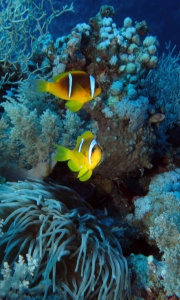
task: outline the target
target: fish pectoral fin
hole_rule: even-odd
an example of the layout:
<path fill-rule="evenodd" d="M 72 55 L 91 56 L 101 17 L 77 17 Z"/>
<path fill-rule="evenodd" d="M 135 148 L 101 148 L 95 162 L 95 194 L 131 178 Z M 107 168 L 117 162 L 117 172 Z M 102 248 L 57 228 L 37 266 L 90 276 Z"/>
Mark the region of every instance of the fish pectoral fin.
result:
<path fill-rule="evenodd" d="M 79 111 L 82 107 L 84 104 L 84 103 L 76 101 L 70 100 L 68 101 L 67 101 L 66 105 L 70 111 L 75 112 Z"/>
<path fill-rule="evenodd" d="M 72 151 L 67 148 L 66 148 L 62 146 L 56 145 L 56 147 L 57 151 L 55 157 L 54 155 L 53 160 L 60 161 L 66 161 L 70 159 L 71 157 L 71 153 Z"/>
<path fill-rule="evenodd" d="M 75 172 L 79 172 L 81 169 L 81 165 L 84 158 L 84 156 L 82 155 L 83 154 L 75 150 L 72 150 L 71 153 L 71 157 L 69 161 L 68 162 L 68 166 L 71 170 Z"/>
<path fill-rule="evenodd" d="M 83 168 L 82 166 L 78 174 L 77 178 L 78 178 L 84 175 L 88 170 L 86 167 L 85 165 Z"/>
<path fill-rule="evenodd" d="M 87 102 L 87 100 L 90 96 L 88 91 L 81 86 L 82 85 L 78 83 L 74 83 L 74 87 L 73 85 L 74 90 L 78 91 L 79 95 L 80 98 L 84 100 L 84 102 Z"/>
<path fill-rule="evenodd" d="M 74 172 L 78 172 L 80 169 L 79 165 L 76 164 L 73 160 L 69 160 L 68 163 L 68 165 L 69 169 L 73 171 Z"/>
<path fill-rule="evenodd" d="M 83 182 L 88 180 L 92 175 L 92 170 L 88 170 L 83 176 L 79 177 L 79 180 Z"/>

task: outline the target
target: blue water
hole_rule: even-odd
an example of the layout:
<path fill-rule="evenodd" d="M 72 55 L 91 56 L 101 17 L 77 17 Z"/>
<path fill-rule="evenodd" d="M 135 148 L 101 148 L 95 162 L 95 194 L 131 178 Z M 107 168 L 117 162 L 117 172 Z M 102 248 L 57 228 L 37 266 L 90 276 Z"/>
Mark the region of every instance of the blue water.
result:
<path fill-rule="evenodd" d="M 56 37 L 68 34 L 73 27 L 78 23 L 84 22 L 88 23 L 89 18 L 94 16 L 98 13 L 101 6 L 104 5 L 113 5 L 116 12 L 114 20 L 119 27 L 122 27 L 124 18 L 128 16 L 132 18 L 133 21 L 137 21 L 139 22 L 145 20 L 149 28 L 151 34 L 157 36 L 160 43 L 159 51 L 162 52 L 165 48 L 165 43 L 171 41 L 171 45 L 177 45 L 177 52 L 180 47 L 179 31 L 180 25 L 180 0 L 161 0 L 153 1 L 141 0 L 137 1 L 133 0 L 119 0 L 115 1 L 107 0 L 106 1 L 100 0 L 93 0 L 85 1 L 75 0 L 74 2 L 73 0 L 75 13 L 70 13 L 62 15 L 57 19 L 59 20 L 54 20 L 50 28 L 52 34 Z M 64 1 L 53 1 L 55 8 L 60 9 L 65 3 L 69 5 L 73 2 L 70 0 Z"/>

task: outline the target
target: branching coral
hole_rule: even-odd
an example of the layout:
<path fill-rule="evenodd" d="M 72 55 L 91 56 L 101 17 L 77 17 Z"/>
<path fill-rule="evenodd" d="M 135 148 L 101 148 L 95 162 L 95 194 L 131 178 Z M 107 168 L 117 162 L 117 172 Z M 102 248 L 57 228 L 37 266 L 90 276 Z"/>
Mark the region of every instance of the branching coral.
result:
<path fill-rule="evenodd" d="M 26 255 L 27 259 L 27 263 L 25 263 L 23 256 L 19 255 L 18 262 L 14 262 L 14 269 L 13 274 L 7 262 L 4 262 L 4 265 L 2 269 L 1 268 L 1 273 L 3 277 L 3 280 L 0 280 L 0 296 L 2 297 L 6 297 L 6 299 L 13 299 L 17 298 L 18 293 L 22 300 L 26 298 L 25 297 L 23 298 L 23 294 L 25 296 L 26 293 L 29 289 L 29 285 L 34 275 L 34 271 L 37 266 L 37 260 L 32 258 L 29 254 Z"/>
<path fill-rule="evenodd" d="M 110 230 L 103 226 L 92 213 L 92 208 L 87 204 L 74 192 L 66 187 L 58 186 L 51 186 L 41 182 L 36 182 L 26 181 L 17 183 L 10 183 L 0 186 L 1 197 L 0 210 L 1 217 L 5 218 L 4 225 L 4 233 L 0 238 L 1 252 L 3 248 L 5 253 L 2 264 L 7 261 L 12 264 L 16 261 L 19 254 L 26 252 L 34 259 L 38 260 L 38 265 L 34 272 L 33 285 L 39 285 L 42 287 L 45 283 L 44 294 L 44 299 L 46 299 L 49 287 L 56 295 L 59 291 L 63 292 L 64 299 L 119 299 L 130 299 L 130 290 L 127 263 L 122 254 L 122 250 L 118 241 L 113 234 L 114 229 Z"/>
<path fill-rule="evenodd" d="M 48 27 L 52 20 L 63 13 L 69 11 L 73 11 L 73 4 L 71 4 L 69 8 L 66 4 L 61 10 L 55 10 L 52 4 L 51 0 L 49 1 L 52 12 L 47 17 L 47 12 L 45 11 L 43 1 L 41 1 L 37 6 L 34 1 L 30 0 L 26 1 L 26 2 L 19 0 L 14 1 L 10 0 L 5 1 L 1 0 L 0 5 L 2 8 L 0 15 L 0 28 L 1 40 L 0 53 L 1 51 L 0 63 L 5 67 L 9 64 L 14 65 L 14 73 L 17 65 L 21 64 L 21 71 L 28 72 L 28 62 L 31 57 L 36 49 L 32 48 L 33 41 L 39 37 L 43 38 L 48 32 Z M 1 81 L 1 86 L 3 83 Z"/>
<path fill-rule="evenodd" d="M 175 47 L 171 49 L 170 44 L 166 46 L 167 51 L 163 53 L 161 57 L 159 58 L 159 62 L 156 70 L 151 70 L 147 76 L 145 80 L 146 90 L 146 95 L 151 99 L 156 99 L 155 104 L 155 109 L 165 114 L 165 119 L 163 123 L 164 127 L 164 131 L 168 128 L 174 127 L 172 126 L 177 123 L 179 124 L 180 114 L 180 66 L 179 64 L 180 60 L 180 56 L 178 53 L 177 57 L 174 53 Z"/>
<path fill-rule="evenodd" d="M 16 102 L 15 100 L 11 99 L 11 101 L 6 101 L 3 105 L 5 109 L 6 113 L 3 120 L 6 119 L 5 126 L 3 122 L 0 123 L 2 134 L 2 138 L 5 134 L 6 138 L 2 139 L 1 146 L 1 160 L 0 162 L 1 166 L 10 167 L 15 166 L 19 168 L 23 168 L 27 170 L 33 168 L 38 166 L 36 165 L 44 164 L 45 169 L 41 174 L 37 174 L 33 176 L 43 176 L 49 173 L 45 171 L 51 163 L 51 153 L 53 152 L 54 148 L 53 144 L 58 141 L 60 134 L 62 126 L 61 122 L 58 115 L 54 112 L 47 108 L 40 116 L 37 112 L 37 109 L 30 110 L 25 104 Z"/>
<path fill-rule="evenodd" d="M 74 144 L 78 135 L 82 133 L 86 126 L 82 127 L 84 123 L 79 116 L 68 111 L 64 111 L 63 115 L 55 99 L 49 99 L 48 96 L 37 93 L 30 90 L 28 82 L 23 81 L 17 89 L 14 88 L 7 92 L 6 101 L 1 104 L 5 111 L 3 117 L 0 121 L 0 136 L 1 140 L 0 147 L 1 153 L 0 164 L 5 170 L 7 174 L 3 174 L 8 177 L 10 170 L 19 168 L 18 173 L 23 175 L 20 177 L 15 177 L 19 179 L 26 178 L 28 176 L 38 178 L 43 178 L 49 174 L 52 169 L 53 163 L 51 157 L 57 143 L 67 147 L 72 147 Z"/>

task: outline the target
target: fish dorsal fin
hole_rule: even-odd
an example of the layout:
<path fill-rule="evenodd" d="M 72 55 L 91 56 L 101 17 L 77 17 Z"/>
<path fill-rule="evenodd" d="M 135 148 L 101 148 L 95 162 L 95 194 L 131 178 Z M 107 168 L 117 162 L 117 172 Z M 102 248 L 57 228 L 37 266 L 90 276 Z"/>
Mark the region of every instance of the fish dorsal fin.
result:
<path fill-rule="evenodd" d="M 52 79 L 53 82 L 58 82 L 61 78 L 66 77 L 69 73 L 70 72 L 67 72 L 63 73 L 53 76 Z"/>
<path fill-rule="evenodd" d="M 74 74 L 85 74 L 87 73 L 83 71 L 79 71 L 73 70 L 75 71 L 65 72 L 61 73 L 52 77 L 52 81 L 55 82 L 59 81 L 60 79 L 69 75 L 69 74 L 73 75 Z"/>
<path fill-rule="evenodd" d="M 84 140 L 89 139 L 94 139 L 94 136 L 92 132 L 91 131 L 87 131 L 85 132 L 81 135 L 81 139 L 82 138 L 86 139 Z"/>
<path fill-rule="evenodd" d="M 73 75 L 74 74 L 85 74 L 83 75 L 88 74 L 86 72 L 78 70 L 74 70 L 69 72 Z"/>
<path fill-rule="evenodd" d="M 88 131 L 84 132 L 81 136 L 78 136 L 75 148 L 74 150 L 81 152 L 82 149 L 85 141 L 87 140 L 85 139 L 92 139 L 92 140 L 94 139 L 94 135 L 91 133 L 93 132 Z M 80 146 L 81 144 L 81 148 Z"/>
<path fill-rule="evenodd" d="M 66 105 L 70 111 L 75 112 L 79 111 L 82 107 L 84 104 L 84 103 L 76 101 L 72 101 L 70 100 L 68 101 L 67 101 Z"/>

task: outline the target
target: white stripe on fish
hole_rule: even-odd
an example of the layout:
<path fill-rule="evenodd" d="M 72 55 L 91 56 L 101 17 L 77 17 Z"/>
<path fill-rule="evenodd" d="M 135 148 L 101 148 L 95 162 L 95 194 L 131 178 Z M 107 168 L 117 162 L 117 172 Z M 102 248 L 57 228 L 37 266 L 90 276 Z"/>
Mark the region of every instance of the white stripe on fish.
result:
<path fill-rule="evenodd" d="M 68 95 L 69 99 L 70 99 L 72 91 L 72 74 L 68 74 L 69 84 L 69 91 Z"/>
<path fill-rule="evenodd" d="M 91 93 L 91 97 L 94 97 L 95 87 L 95 79 L 91 74 L 90 76 L 90 87 Z"/>
<path fill-rule="evenodd" d="M 82 146 L 84 142 L 84 138 L 82 138 L 81 141 L 80 146 L 79 144 L 78 152 L 81 152 Z"/>
<path fill-rule="evenodd" d="M 88 154 L 88 161 L 91 165 L 92 163 L 91 159 L 93 147 L 96 145 L 97 145 L 97 141 L 94 139 L 93 139 L 90 144 Z"/>

